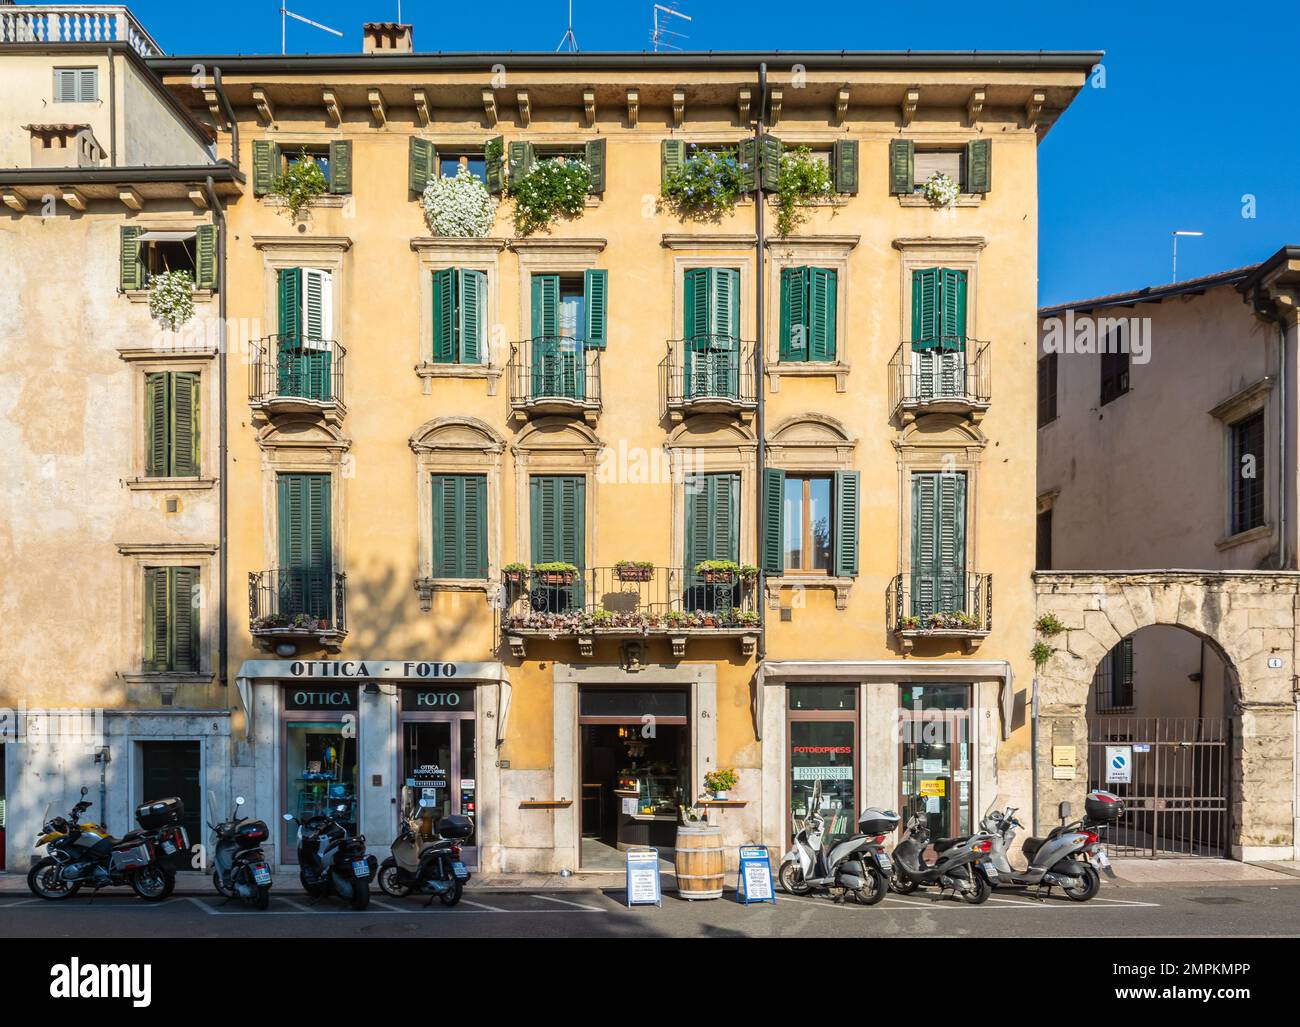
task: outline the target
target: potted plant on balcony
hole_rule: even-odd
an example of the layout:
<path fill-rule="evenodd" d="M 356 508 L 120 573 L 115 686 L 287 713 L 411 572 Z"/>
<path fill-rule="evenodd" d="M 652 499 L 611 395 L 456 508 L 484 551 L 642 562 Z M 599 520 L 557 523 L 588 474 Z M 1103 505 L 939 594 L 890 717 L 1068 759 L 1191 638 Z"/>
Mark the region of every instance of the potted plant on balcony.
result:
<path fill-rule="evenodd" d="M 672 609 L 667 612 L 664 618 L 665 624 L 670 628 L 680 628 L 688 626 L 689 620 L 689 615 L 684 611 L 676 609 Z"/>
<path fill-rule="evenodd" d="M 594 628 L 611 628 L 617 626 L 615 612 L 602 607 L 595 610 L 590 614 L 590 626 Z"/>
<path fill-rule="evenodd" d="M 503 567 L 503 573 L 507 582 L 516 585 L 523 583 L 529 570 L 527 563 L 509 563 Z"/>
<path fill-rule="evenodd" d="M 281 174 L 274 179 L 269 194 L 279 198 L 284 207 L 286 216 L 293 222 L 297 222 L 317 198 L 326 192 L 327 182 L 323 171 L 313 157 L 303 150 L 297 159 L 290 162 Z"/>
<path fill-rule="evenodd" d="M 935 172 L 925 183 L 922 188 L 922 193 L 926 200 L 936 209 L 949 207 L 960 197 L 960 186 L 949 176 L 943 172 Z"/>
<path fill-rule="evenodd" d="M 707 150 L 691 144 L 685 160 L 666 176 L 662 189 L 662 197 L 665 203 L 679 218 L 703 221 L 717 221 L 731 212 L 743 194 L 741 176 L 742 167 L 735 149 Z"/>
<path fill-rule="evenodd" d="M 701 576 L 706 584 L 727 584 L 734 583 L 741 572 L 741 566 L 734 561 L 726 560 L 705 560 L 697 563 L 693 569 L 696 574 Z"/>
<path fill-rule="evenodd" d="M 509 182 L 509 194 L 515 205 L 514 214 L 515 229 L 518 235 L 525 236 L 547 229 L 559 218 L 574 219 L 580 217 L 584 212 L 591 181 L 591 169 L 584 160 L 551 158 L 537 161 L 527 173 Z"/>
<path fill-rule="evenodd" d="M 578 568 L 570 563 L 558 561 L 538 563 L 533 568 L 534 572 L 545 585 L 572 585 L 578 573 Z"/>
<path fill-rule="evenodd" d="M 920 623 L 920 618 L 915 615 L 907 615 L 900 618 L 898 624 L 899 630 L 909 631 L 919 629 Z"/>
<path fill-rule="evenodd" d="M 780 237 L 788 237 L 806 218 L 805 205 L 820 200 L 835 200 L 830 165 L 827 161 L 815 159 L 808 146 L 797 146 L 783 152 L 780 160 L 776 196 L 777 217 L 776 232 Z"/>
<path fill-rule="evenodd" d="M 706 773 L 704 779 L 706 787 L 716 801 L 726 801 L 730 790 L 738 785 L 738 774 L 733 768 L 720 768 Z"/>
<path fill-rule="evenodd" d="M 619 580 L 627 582 L 645 582 L 650 581 L 653 575 L 654 566 L 652 562 L 646 561 L 640 561 L 620 560 L 615 563 L 614 568 L 615 573 Z"/>

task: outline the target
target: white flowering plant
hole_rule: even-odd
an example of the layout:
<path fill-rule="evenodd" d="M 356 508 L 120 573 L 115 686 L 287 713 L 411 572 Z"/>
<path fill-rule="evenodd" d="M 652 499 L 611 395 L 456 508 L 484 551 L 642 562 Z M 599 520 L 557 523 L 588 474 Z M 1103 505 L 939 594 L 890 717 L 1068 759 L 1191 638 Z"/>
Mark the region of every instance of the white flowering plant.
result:
<path fill-rule="evenodd" d="M 956 201 L 960 195 L 960 186 L 949 176 L 943 172 L 935 172 L 925 183 L 922 189 L 922 194 L 929 203 L 936 208 L 947 207 Z"/>
<path fill-rule="evenodd" d="M 482 182 L 462 166 L 454 177 L 438 177 L 431 180 L 423 192 L 422 203 L 426 224 L 433 235 L 438 236 L 479 238 L 488 235 L 494 224 L 498 201 L 488 193 Z"/>
<path fill-rule="evenodd" d="M 524 176 L 510 182 L 510 195 L 515 204 L 514 219 L 516 233 L 526 236 L 548 228 L 559 217 L 574 219 L 583 215 L 591 182 L 591 170 L 587 162 L 577 159 L 546 159 L 537 162 Z"/>
<path fill-rule="evenodd" d="M 176 332 L 194 316 L 193 279 L 187 270 L 173 270 L 154 275 L 149 282 L 149 304 L 151 316 L 161 325 L 171 331 Z"/>

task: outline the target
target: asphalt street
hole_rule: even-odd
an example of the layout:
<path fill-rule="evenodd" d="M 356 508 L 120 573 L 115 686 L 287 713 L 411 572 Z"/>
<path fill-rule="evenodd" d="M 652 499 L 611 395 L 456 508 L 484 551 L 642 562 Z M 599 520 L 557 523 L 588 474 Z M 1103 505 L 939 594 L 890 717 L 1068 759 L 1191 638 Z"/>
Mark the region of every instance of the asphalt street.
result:
<path fill-rule="evenodd" d="M 875 908 L 780 894 L 776 903 L 740 905 L 730 892 L 721 900 L 691 903 L 666 893 L 661 907 L 626 908 L 623 887 L 557 892 L 476 892 L 451 910 L 419 899 L 374 898 L 368 911 L 354 912 L 329 899 L 314 904 L 302 893 L 275 892 L 269 910 L 258 912 L 212 896 L 179 895 L 161 904 L 146 904 L 124 891 L 52 903 L 19 894 L 0 896 L 0 938 L 248 938 L 457 936 L 491 938 L 754 937 L 1064 937 L 1300 937 L 1300 884 L 1271 884 L 1109 886 L 1090 902 L 1079 904 L 1055 897 L 1041 901 L 1019 893 L 1000 893 L 978 908 L 922 891 L 909 896 L 891 895 Z"/>

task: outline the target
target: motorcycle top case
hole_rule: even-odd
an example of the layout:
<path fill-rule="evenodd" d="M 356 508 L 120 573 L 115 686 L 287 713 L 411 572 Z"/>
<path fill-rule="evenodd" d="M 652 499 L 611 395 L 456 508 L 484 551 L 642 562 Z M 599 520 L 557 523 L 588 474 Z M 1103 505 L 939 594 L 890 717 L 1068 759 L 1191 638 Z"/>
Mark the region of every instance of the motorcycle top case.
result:
<path fill-rule="evenodd" d="M 183 801 L 178 797 L 171 797 L 144 803 L 136 808 L 136 820 L 144 830 L 154 830 L 167 826 L 180 824 L 184 815 Z"/>
<path fill-rule="evenodd" d="M 269 836 L 269 828 L 265 822 L 258 820 L 245 820 L 235 827 L 234 839 L 238 848 L 246 850 L 256 848 L 263 844 Z"/>
<path fill-rule="evenodd" d="M 1114 821 L 1119 819 L 1123 814 L 1125 810 L 1124 804 L 1121 798 L 1113 793 L 1102 790 L 1094 790 L 1085 797 L 1085 810 L 1088 818 L 1095 821 Z"/>
<path fill-rule="evenodd" d="M 440 836 L 447 839 L 466 839 L 473 833 L 473 825 L 468 817 L 452 814 L 438 820 L 437 831 Z"/>
<path fill-rule="evenodd" d="M 894 831 L 899 822 L 900 818 L 894 811 L 872 807 L 863 810 L 859 820 L 858 827 L 860 832 L 867 835 L 877 835 L 888 834 Z"/>

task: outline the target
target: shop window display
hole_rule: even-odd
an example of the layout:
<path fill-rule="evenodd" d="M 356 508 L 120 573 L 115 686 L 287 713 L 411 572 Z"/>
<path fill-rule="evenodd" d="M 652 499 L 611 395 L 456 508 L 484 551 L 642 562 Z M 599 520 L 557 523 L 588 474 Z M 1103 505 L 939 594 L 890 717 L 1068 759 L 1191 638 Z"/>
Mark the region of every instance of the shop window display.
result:
<path fill-rule="evenodd" d="M 971 832 L 971 800 L 973 740 L 971 736 L 970 685 L 927 685 L 903 686 L 900 695 L 902 714 L 900 805 L 904 819 L 916 812 L 924 812 L 931 835 L 942 837 L 965 835 Z"/>
<path fill-rule="evenodd" d="M 286 787 L 285 810 L 292 813 L 301 821 L 328 812 L 351 833 L 357 832 L 357 755 L 355 738 L 347 737 L 342 721 L 293 721 L 286 724 L 285 745 Z"/>

